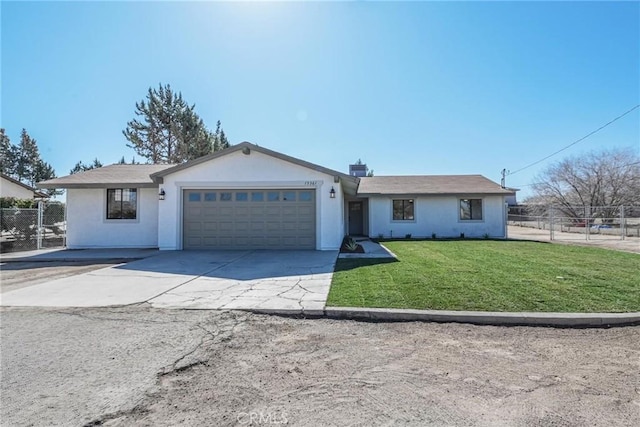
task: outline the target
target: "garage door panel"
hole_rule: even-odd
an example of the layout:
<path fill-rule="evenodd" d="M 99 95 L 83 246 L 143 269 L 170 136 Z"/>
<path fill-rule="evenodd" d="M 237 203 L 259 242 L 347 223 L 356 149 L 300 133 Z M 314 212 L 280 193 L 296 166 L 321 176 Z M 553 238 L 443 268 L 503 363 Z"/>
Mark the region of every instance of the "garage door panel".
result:
<path fill-rule="evenodd" d="M 233 223 L 233 228 L 236 235 L 243 235 L 247 233 L 249 231 L 250 223 L 249 221 L 244 221 L 238 220 Z"/>
<path fill-rule="evenodd" d="M 280 215 L 281 213 L 281 206 L 275 205 L 269 205 L 265 207 L 265 214 L 268 215 Z"/>
<path fill-rule="evenodd" d="M 202 239 L 198 237 L 188 237 L 185 243 L 186 243 L 190 246 L 197 246 L 201 245 L 201 241 Z"/>
<path fill-rule="evenodd" d="M 208 189 L 204 190 L 184 190 L 184 249 L 251 249 L 255 248 L 294 249 L 314 249 L 316 240 L 315 221 L 315 192 L 308 190 L 226 190 Z"/>
<path fill-rule="evenodd" d="M 200 207 L 196 207 L 190 206 L 188 210 L 189 216 L 200 216 L 202 212 L 202 210 Z"/>
<path fill-rule="evenodd" d="M 235 246 L 242 247 L 248 247 L 250 242 L 250 241 L 249 237 L 236 237 L 235 242 Z"/>
<path fill-rule="evenodd" d="M 265 237 L 265 242 L 268 247 L 280 247 L 281 245 L 281 241 L 280 237 Z"/>
<path fill-rule="evenodd" d="M 218 238 L 218 242 L 219 246 L 233 247 L 233 238 L 231 237 L 221 236 Z"/>
<path fill-rule="evenodd" d="M 202 225 L 201 223 L 191 222 L 187 224 L 187 227 L 186 227 L 189 232 L 198 233 L 202 231 Z"/>
<path fill-rule="evenodd" d="M 282 215 L 292 215 L 297 216 L 297 207 L 293 206 L 283 206 L 282 209 Z"/>
<path fill-rule="evenodd" d="M 283 231 L 296 231 L 297 229 L 297 222 L 287 221 L 283 221 L 282 223 L 282 227 Z"/>
<path fill-rule="evenodd" d="M 208 220 L 202 223 L 202 229 L 205 233 L 210 232 L 214 232 L 218 230 L 218 222 Z"/>
<path fill-rule="evenodd" d="M 249 245 L 252 247 L 263 247 L 267 244 L 265 243 L 266 239 L 264 237 L 260 236 L 252 236 L 250 240 Z"/>
<path fill-rule="evenodd" d="M 313 223 L 307 222 L 302 222 L 298 223 L 298 230 L 309 233 L 315 232 L 315 227 Z"/>
<path fill-rule="evenodd" d="M 286 237 L 288 236 L 283 236 L 282 239 L 282 245 L 286 247 L 297 247 L 298 245 L 298 238 L 294 236 Z"/>
<path fill-rule="evenodd" d="M 216 237 L 206 237 L 202 238 L 202 245 L 207 246 L 216 246 L 218 242 L 218 238 Z"/>
<path fill-rule="evenodd" d="M 267 232 L 279 231 L 282 230 L 282 223 L 279 221 L 267 221 L 265 224 L 265 228 Z"/>
<path fill-rule="evenodd" d="M 219 207 L 219 215 L 222 216 L 233 216 L 234 214 L 234 208 L 231 206 L 221 206 L 223 207 Z"/>
<path fill-rule="evenodd" d="M 311 217 L 315 215 L 314 207 L 308 206 L 300 206 L 299 205 L 297 214 L 300 216 L 306 216 Z"/>
<path fill-rule="evenodd" d="M 315 238 L 311 237 L 300 237 L 299 236 L 298 241 L 299 246 L 303 246 L 304 247 L 315 245 Z"/>
<path fill-rule="evenodd" d="M 265 222 L 263 221 L 252 221 L 250 225 L 250 229 L 252 233 L 263 232 L 265 231 Z"/>
<path fill-rule="evenodd" d="M 250 213 L 252 217 L 256 217 L 257 216 L 261 217 L 265 215 L 266 213 L 266 208 L 263 206 L 251 206 L 250 209 Z"/>

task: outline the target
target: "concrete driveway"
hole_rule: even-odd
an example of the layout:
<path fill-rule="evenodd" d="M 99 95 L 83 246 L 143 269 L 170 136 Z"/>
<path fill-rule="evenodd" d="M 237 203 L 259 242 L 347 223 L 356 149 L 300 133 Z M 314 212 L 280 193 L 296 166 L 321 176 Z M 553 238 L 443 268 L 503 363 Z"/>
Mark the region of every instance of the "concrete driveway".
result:
<path fill-rule="evenodd" d="M 162 252 L 155 256 L 8 292 L 2 294 L 1 306 L 81 307 L 97 307 L 148 303 L 155 307 L 169 308 L 274 310 L 284 313 L 320 314 L 326 302 L 337 255 L 336 251 L 180 251 L 176 252 Z"/>

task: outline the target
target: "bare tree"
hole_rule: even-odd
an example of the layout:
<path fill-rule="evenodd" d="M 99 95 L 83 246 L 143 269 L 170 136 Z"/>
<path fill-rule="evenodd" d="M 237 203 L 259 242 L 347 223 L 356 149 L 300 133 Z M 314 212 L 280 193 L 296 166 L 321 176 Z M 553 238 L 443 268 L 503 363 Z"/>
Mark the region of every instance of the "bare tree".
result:
<path fill-rule="evenodd" d="M 553 205 L 566 216 L 577 219 L 592 219 L 599 217 L 606 221 L 618 215 L 620 205 L 640 205 L 640 156 L 638 150 L 633 148 L 624 148 L 589 152 L 579 156 L 569 157 L 549 167 L 536 177 L 533 186 L 534 195 L 527 201 L 538 204 Z"/>

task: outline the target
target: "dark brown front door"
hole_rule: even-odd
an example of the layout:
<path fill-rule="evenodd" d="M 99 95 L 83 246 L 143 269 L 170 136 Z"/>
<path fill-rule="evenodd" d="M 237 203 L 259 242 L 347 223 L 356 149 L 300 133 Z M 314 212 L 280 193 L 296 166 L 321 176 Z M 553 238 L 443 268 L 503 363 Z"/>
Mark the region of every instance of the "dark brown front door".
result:
<path fill-rule="evenodd" d="M 362 201 L 349 201 L 349 235 L 363 235 L 363 205 Z"/>

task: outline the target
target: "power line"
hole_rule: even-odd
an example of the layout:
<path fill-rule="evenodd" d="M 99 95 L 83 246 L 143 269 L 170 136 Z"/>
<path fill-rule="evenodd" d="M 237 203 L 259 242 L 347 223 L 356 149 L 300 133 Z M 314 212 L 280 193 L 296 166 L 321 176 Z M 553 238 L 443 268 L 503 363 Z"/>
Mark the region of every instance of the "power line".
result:
<path fill-rule="evenodd" d="M 539 160 L 517 170 L 508 174 L 513 175 L 528 168 L 538 164 L 546 160 L 575 145 L 610 125 L 633 111 L 640 107 L 640 103 L 629 110 L 593 131 L 581 138 L 577 140 L 555 152 Z"/>
<path fill-rule="evenodd" d="M 535 182 L 527 184 L 517 185 L 511 185 L 508 187 L 512 188 L 516 188 L 532 186 L 540 184 L 544 184 L 547 182 L 542 181 L 540 182 Z M 618 166 L 615 167 L 619 169 L 630 166 L 639 165 L 640 165 L 640 161 L 636 162 L 634 162 L 625 164 Z"/>

